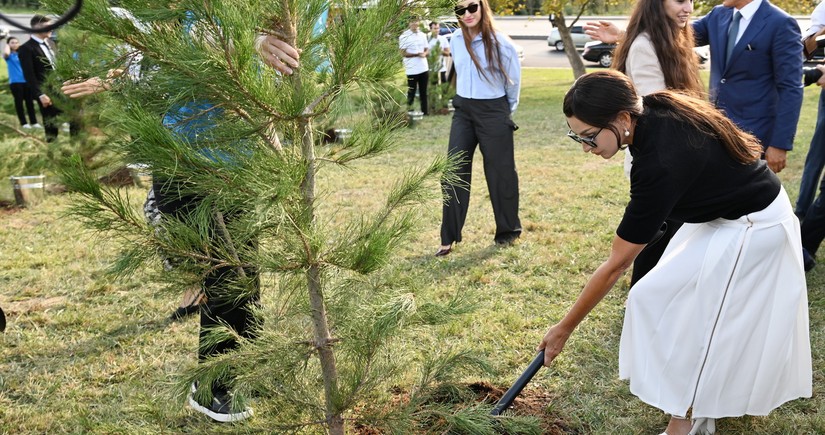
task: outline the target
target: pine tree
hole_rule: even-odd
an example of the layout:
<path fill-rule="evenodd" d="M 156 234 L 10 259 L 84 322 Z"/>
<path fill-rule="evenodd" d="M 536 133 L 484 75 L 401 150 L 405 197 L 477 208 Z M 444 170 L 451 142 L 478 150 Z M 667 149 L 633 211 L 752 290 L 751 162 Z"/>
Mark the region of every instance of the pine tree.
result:
<path fill-rule="evenodd" d="M 316 188 L 316 175 L 325 168 L 375 156 L 393 147 L 393 131 L 402 121 L 397 117 L 375 118 L 376 106 L 395 105 L 386 89 L 399 76 L 400 64 L 396 42 L 409 13 L 423 13 L 422 5 L 396 0 L 382 0 L 365 9 L 359 1 L 330 2 L 322 0 L 125 0 L 118 2 L 152 29 L 142 33 L 130 21 L 113 17 L 105 1 L 91 0 L 73 26 L 103 36 L 144 55 L 142 81 L 116 80 L 103 115 L 126 134 L 112 145 L 125 161 L 149 164 L 155 177 L 183 179 L 205 198 L 187 222 L 166 219 L 161 233 L 150 228 L 130 205 L 125 192 L 101 186 L 77 158 L 65 166 L 66 183 L 82 195 L 73 211 L 91 227 L 123 241 L 124 251 L 112 272 L 128 274 L 154 261 L 158 250 L 177 259 L 176 270 L 159 276 L 177 290 L 197 281 L 211 268 L 220 265 L 236 268 L 240 277 L 252 265 L 276 283 L 263 289 L 277 302 L 257 309 L 257 338 L 234 337 L 241 345 L 234 351 L 203 361 L 180 382 L 181 395 L 193 380 L 230 382 L 236 397 L 259 396 L 259 405 L 276 411 L 266 414 L 268 431 L 318 430 L 341 435 L 354 423 L 376 427 L 383 433 L 445 432 L 466 433 L 539 433 L 533 421 L 510 417 L 492 418 L 489 405 L 462 406 L 473 398 L 455 382 L 461 374 L 483 374 L 489 370 L 482 360 L 467 352 L 394 354 L 392 345 L 406 328 L 436 324 L 469 311 L 472 305 L 459 297 L 442 304 L 417 299 L 414 289 L 401 287 L 394 276 L 380 273 L 415 225 L 416 205 L 438 192 L 437 177 L 451 177 L 454 163 L 441 159 L 403 174 L 378 210 L 360 210 L 343 225 L 333 225 L 318 215 L 323 199 Z M 216 106 L 215 126 L 193 144 L 174 135 L 159 122 L 161 114 L 182 101 L 207 100 Z M 302 49 L 301 65 L 292 76 L 283 76 L 262 65 L 253 47 L 257 32 L 269 33 Z M 352 136 L 343 144 L 324 148 L 320 129 L 339 109 L 356 101 L 362 105 Z M 420 379 L 392 406 L 384 402 L 395 378 L 417 366 Z M 239 279 L 226 297 L 243 298 L 253 291 L 251 280 Z M 100 65 L 99 76 L 133 58 L 126 54 Z M 216 343 L 234 334 L 230 328 L 217 328 L 209 335 Z M 217 220 L 221 243 L 209 246 L 209 227 Z M 193 37 L 182 37 L 179 22 L 194 19 Z M 219 211 L 246 211 L 224 227 Z M 52 0 L 48 6 L 56 10 L 66 7 L 66 0 Z M 327 23 L 323 32 L 317 32 L 317 23 Z"/>

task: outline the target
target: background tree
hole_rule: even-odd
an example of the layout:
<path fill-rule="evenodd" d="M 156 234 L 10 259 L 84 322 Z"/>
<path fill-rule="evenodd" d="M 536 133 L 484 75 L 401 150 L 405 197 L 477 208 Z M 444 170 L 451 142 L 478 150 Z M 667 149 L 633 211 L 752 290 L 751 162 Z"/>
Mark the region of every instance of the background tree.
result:
<path fill-rule="evenodd" d="M 572 2 L 576 9 L 575 17 L 568 26 L 564 11 L 566 3 L 560 0 L 545 0 L 543 7 L 543 12 L 555 15 L 554 26 L 558 29 L 564 45 L 564 49 L 573 71 L 574 78 L 577 78 L 586 73 L 583 61 L 577 50 L 570 34 L 570 27 L 576 24 L 592 0 L 576 0 Z"/>
<path fill-rule="evenodd" d="M 150 32 L 139 32 L 130 21 L 114 18 L 104 0 L 90 0 L 74 25 L 139 50 L 153 65 L 140 82 L 116 81 L 103 115 L 124 133 L 112 146 L 126 162 L 149 164 L 155 176 L 187 180 L 204 199 L 190 220 L 182 223 L 169 219 L 161 235 L 148 228 L 123 191 L 102 187 L 77 159 L 65 166 L 66 182 L 82 194 L 73 212 L 93 228 L 123 241 L 124 251 L 112 272 L 125 275 L 154 261 L 157 249 L 179 258 L 180 267 L 158 276 L 176 294 L 182 286 L 198 283 L 213 266 L 260 269 L 268 304 L 257 311 L 258 331 L 255 341 L 236 337 L 241 347 L 193 367 L 178 386 L 182 397 L 195 379 L 208 384 L 233 372 L 231 388 L 239 400 L 253 394 L 260 397 L 256 409 L 267 416 L 267 431 L 298 431 L 315 425 L 337 435 L 356 422 L 386 433 L 438 432 L 493 433 L 495 424 L 507 433 L 539 433 L 533 421 L 508 417 L 492 419 L 489 405 L 466 404 L 466 390 L 453 382 L 459 374 L 486 369 L 484 362 L 460 349 L 447 352 L 411 352 L 416 343 L 397 346 L 407 328 L 435 324 L 471 309 L 458 295 L 444 303 L 417 300 L 414 283 L 399 284 L 395 278 L 379 273 L 414 227 L 416 203 L 438 192 L 436 177 L 451 177 L 452 163 L 440 159 L 401 175 L 379 208 L 348 213 L 324 209 L 324 196 L 335 193 L 335 185 L 322 185 L 317 173 L 330 166 L 349 167 L 357 160 L 377 156 L 393 145 L 393 129 L 399 125 L 398 118 L 373 119 L 373 103 L 396 104 L 384 89 L 399 78 L 400 68 L 395 41 L 410 14 L 423 12 L 400 0 L 386 0 L 364 9 L 360 0 L 330 3 L 323 0 L 123 0 L 118 3 L 152 28 Z M 214 103 L 215 126 L 192 145 L 161 126 L 160 116 L 176 104 L 194 99 Z M 302 49 L 301 65 L 292 76 L 282 76 L 263 66 L 254 52 L 255 29 L 272 34 Z M 330 115 L 353 105 L 360 109 L 352 116 L 353 136 L 335 147 L 322 147 L 319 126 Z M 242 216 L 221 230 L 221 243 L 209 243 L 209 228 L 217 210 L 245 210 Z M 418 371 L 417 379 L 397 401 L 386 397 L 409 371 Z M 84 74 L 102 75 L 130 58 L 128 53 Z M 249 281 L 232 288 L 228 297 L 241 297 L 254 289 Z M 180 21 L 195 19 L 191 37 L 182 36 Z M 217 328 L 209 336 L 216 341 L 234 333 L 229 328 Z M 49 7 L 60 11 L 66 0 L 52 0 Z M 248 240 L 259 240 L 258 249 L 248 247 Z M 203 155 L 206 150 L 223 158 L 211 159 Z M 81 71 L 66 71 L 73 78 Z"/>
<path fill-rule="evenodd" d="M 813 10 L 819 2 L 815 0 L 771 0 L 771 3 L 781 8 L 791 15 L 795 15 L 808 16 Z M 694 4 L 694 16 L 700 16 L 706 14 L 715 6 L 722 4 L 722 0 L 696 0 Z"/>

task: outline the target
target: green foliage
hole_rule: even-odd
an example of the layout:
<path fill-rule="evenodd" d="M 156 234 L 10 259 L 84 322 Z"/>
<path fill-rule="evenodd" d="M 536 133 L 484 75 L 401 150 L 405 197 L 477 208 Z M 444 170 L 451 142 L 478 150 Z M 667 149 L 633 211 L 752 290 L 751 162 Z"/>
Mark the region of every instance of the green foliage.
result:
<path fill-rule="evenodd" d="M 438 42 L 428 55 L 428 62 L 430 69 L 429 73 L 428 94 L 428 102 L 430 114 L 437 114 L 445 112 L 448 107 L 448 103 L 455 94 L 454 90 L 449 83 L 440 83 L 440 70 L 442 66 L 441 57 L 442 46 Z"/>

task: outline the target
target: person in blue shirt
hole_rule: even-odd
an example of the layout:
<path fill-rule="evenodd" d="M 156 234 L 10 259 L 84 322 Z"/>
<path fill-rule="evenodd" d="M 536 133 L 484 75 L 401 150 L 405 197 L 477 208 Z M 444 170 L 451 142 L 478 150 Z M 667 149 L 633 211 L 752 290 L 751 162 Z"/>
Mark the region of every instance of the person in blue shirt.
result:
<path fill-rule="evenodd" d="M 3 49 L 3 56 L 7 64 L 10 87 L 14 100 L 15 108 L 19 121 L 23 129 L 39 128 L 41 127 L 37 120 L 34 107 L 34 102 L 32 98 L 31 93 L 24 77 L 20 61 L 17 50 L 20 45 L 19 41 L 15 36 L 11 36 L 6 39 L 6 44 Z M 28 113 L 29 123 L 26 119 L 26 113 Z"/>
<path fill-rule="evenodd" d="M 260 301 L 260 286 L 257 267 L 236 268 L 227 266 L 215 266 L 203 277 L 202 286 L 205 302 L 200 305 L 200 323 L 198 357 L 199 361 L 228 352 L 238 347 L 239 343 L 235 338 L 214 342 L 208 339 L 210 329 L 222 325 L 231 328 L 239 337 L 254 338 L 254 319 L 251 311 Z M 213 147 L 211 135 L 217 123 L 221 122 L 224 111 L 205 98 L 192 98 L 184 103 L 174 106 L 163 115 L 162 123 L 180 139 L 197 148 L 205 157 L 215 160 L 230 158 Z M 177 175 L 153 173 L 153 190 L 158 211 L 167 218 L 188 222 L 208 193 L 204 189 Z M 225 380 L 214 382 L 210 385 L 193 383 L 187 401 L 194 410 L 218 422 L 236 422 L 250 417 L 254 414 L 251 408 L 234 403 L 234 397 Z M 285 75 L 291 75 L 299 65 L 300 51 L 274 36 L 261 34 L 255 41 L 255 48 L 264 63 Z M 215 209 L 210 226 L 210 248 L 219 252 L 227 239 L 229 244 L 240 243 L 238 253 L 240 262 L 246 263 L 245 252 L 256 250 L 257 240 L 233 241 L 227 229 L 232 221 L 241 218 L 244 211 Z M 108 90 L 110 79 L 103 80 L 95 78 L 76 83 L 66 82 L 61 90 L 72 99 Z M 181 25 L 181 34 L 190 39 L 198 23 L 194 13 L 187 13 Z M 226 290 L 236 285 L 246 286 L 250 291 L 247 296 L 235 298 Z M 210 394 L 198 394 L 199 390 L 205 390 Z"/>
<path fill-rule="evenodd" d="M 450 46 L 454 64 L 456 95 L 453 99 L 455 109 L 450 132 L 448 156 L 461 158 L 456 174 L 459 179 L 455 184 L 445 180 L 441 183 L 445 196 L 441 228 L 441 244 L 435 256 L 449 255 L 454 244 L 462 240 L 461 232 L 467 215 L 470 192 L 473 153 L 478 145 L 484 158 L 484 169 L 496 224 L 494 242 L 499 245 L 510 245 L 520 236 L 522 229 L 518 214 L 519 200 L 518 178 L 515 165 L 513 132 L 518 128 L 510 117 L 518 105 L 521 74 L 519 59 L 514 45 L 508 37 L 495 29 L 491 10 L 484 0 L 464 0 L 456 4 L 455 11 L 460 27 L 451 37 Z"/>

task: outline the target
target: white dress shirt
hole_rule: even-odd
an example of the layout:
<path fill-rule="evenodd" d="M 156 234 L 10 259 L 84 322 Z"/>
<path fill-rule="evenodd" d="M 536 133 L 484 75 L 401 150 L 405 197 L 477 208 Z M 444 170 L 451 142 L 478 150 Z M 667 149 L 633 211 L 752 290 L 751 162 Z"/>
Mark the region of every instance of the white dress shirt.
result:
<path fill-rule="evenodd" d="M 736 11 L 740 12 L 742 16 L 740 20 L 739 25 L 738 33 L 736 39 L 737 44 L 739 40 L 744 33 L 762 2 L 762 0 L 753 0 L 741 9 L 734 9 L 734 15 Z"/>
<path fill-rule="evenodd" d="M 461 29 L 454 32 L 449 44 L 457 76 L 456 85 L 456 94 L 464 98 L 473 99 L 495 99 L 506 95 L 512 113 L 516 110 L 519 100 L 521 73 L 521 67 L 517 52 L 512 42 L 506 35 L 496 32 L 495 36 L 498 43 L 500 56 L 507 79 L 501 74 L 491 74 L 480 32 L 471 42 L 471 47 L 479 61 L 481 67 L 487 71 L 486 77 L 481 74 L 472 60 L 466 47 Z"/>

